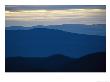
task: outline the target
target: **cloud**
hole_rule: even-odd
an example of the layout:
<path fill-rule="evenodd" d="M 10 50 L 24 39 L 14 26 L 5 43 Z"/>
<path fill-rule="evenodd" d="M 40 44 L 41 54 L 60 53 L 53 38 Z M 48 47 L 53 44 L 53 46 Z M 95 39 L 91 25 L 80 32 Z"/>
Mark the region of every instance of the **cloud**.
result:
<path fill-rule="evenodd" d="M 10 9 L 7 9 L 5 13 L 6 19 L 6 23 L 7 27 L 9 25 L 15 24 L 17 25 L 19 24 L 28 26 L 39 25 L 43 25 L 60 24 L 105 24 L 106 20 L 106 11 L 103 6 L 99 7 L 101 6 L 83 6 L 83 8 L 79 8 L 82 6 L 71 6 L 73 7 L 69 6 L 68 7 L 66 6 L 61 6 L 58 10 L 56 6 L 55 7 L 53 6 L 46 6 L 44 10 L 44 6 L 39 6 L 39 10 L 37 6 L 33 7 L 34 6 L 30 7 L 32 6 L 26 6 L 26 9 L 25 6 L 14 7 L 13 6 L 6 6 Z M 10 7 L 11 7 L 13 8 L 11 9 Z M 20 9 L 21 7 L 22 9 L 22 10 Z M 36 7 L 37 7 L 37 8 L 34 8 Z M 30 8 L 27 8 L 28 7 Z M 88 8 L 85 8 L 86 7 Z"/>
<path fill-rule="evenodd" d="M 17 12 L 15 11 L 28 10 L 60 10 L 73 9 L 104 9 L 107 7 L 104 5 L 36 5 L 38 6 L 34 5 L 6 5 L 5 8 L 6 11 L 10 11 L 15 12 L 13 11 Z"/>

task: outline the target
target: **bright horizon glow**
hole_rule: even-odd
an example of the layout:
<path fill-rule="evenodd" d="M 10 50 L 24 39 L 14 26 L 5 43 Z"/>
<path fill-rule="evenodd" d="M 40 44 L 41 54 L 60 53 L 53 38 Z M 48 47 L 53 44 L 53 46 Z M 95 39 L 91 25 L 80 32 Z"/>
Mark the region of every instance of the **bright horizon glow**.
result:
<path fill-rule="evenodd" d="M 87 8 L 83 9 L 76 9 L 72 8 L 74 9 L 61 9 L 63 10 L 59 9 L 61 10 L 55 9 L 51 10 L 43 9 L 29 10 L 31 9 L 27 10 L 28 9 L 12 11 L 8 10 L 5 11 L 6 21 L 6 26 L 14 26 L 12 25 L 20 26 L 18 25 L 27 26 L 42 25 L 54 25 L 69 24 L 85 24 L 89 25 L 94 24 L 105 24 L 106 20 L 106 10 L 104 9 L 85 9 Z"/>

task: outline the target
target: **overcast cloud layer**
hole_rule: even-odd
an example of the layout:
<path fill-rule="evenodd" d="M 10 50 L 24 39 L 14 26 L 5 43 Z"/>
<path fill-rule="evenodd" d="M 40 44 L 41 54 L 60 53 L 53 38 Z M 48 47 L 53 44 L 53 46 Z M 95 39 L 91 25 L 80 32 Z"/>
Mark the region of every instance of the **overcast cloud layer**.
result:
<path fill-rule="evenodd" d="M 57 5 L 51 6 L 53 5 L 49 5 L 45 6 L 47 5 L 41 6 L 43 5 L 38 6 L 26 5 L 28 6 L 20 5 L 19 6 L 13 5 L 8 5 L 5 7 L 6 11 L 5 13 L 6 17 L 6 26 L 18 26 L 18 25 L 22 26 L 26 26 L 43 25 L 50 25 L 67 24 L 105 24 L 106 22 L 106 10 L 104 5 L 85 5 L 87 6 L 83 5 L 59 5 L 55 6 Z"/>

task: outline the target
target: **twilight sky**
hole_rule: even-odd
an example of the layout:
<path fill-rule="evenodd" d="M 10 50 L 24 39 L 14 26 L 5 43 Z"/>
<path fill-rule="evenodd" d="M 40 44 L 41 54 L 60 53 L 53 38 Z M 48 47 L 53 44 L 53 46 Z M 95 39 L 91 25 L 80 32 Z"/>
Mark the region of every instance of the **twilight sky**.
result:
<path fill-rule="evenodd" d="M 43 25 L 53 25 L 70 24 L 105 24 L 106 22 L 106 9 L 104 5 L 40 5 L 36 6 L 28 5 L 6 5 L 5 8 L 5 14 L 6 26 L 26 26 Z"/>

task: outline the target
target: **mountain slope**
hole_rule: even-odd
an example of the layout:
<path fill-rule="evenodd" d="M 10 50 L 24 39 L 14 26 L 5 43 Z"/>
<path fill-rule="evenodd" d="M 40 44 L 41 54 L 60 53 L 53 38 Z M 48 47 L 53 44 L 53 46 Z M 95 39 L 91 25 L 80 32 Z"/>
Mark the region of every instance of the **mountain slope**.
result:
<path fill-rule="evenodd" d="M 42 28 L 33 28 L 35 29 L 25 30 L 6 30 L 5 33 L 6 39 L 5 37 L 6 43 L 6 57 L 10 56 L 14 56 L 35 57 L 43 57 L 48 56 L 52 54 L 64 54 L 71 57 L 80 57 L 86 55 L 84 54 L 88 54 L 98 52 L 104 51 L 107 49 L 105 48 L 106 42 L 106 38 L 104 36 L 100 36 L 84 35 L 72 33 L 67 32 L 59 30 Z"/>
<path fill-rule="evenodd" d="M 94 35 L 105 36 L 106 34 L 106 24 L 97 24 L 91 25 L 77 24 L 65 24 L 61 25 L 50 25 L 46 26 L 40 25 L 29 27 L 18 26 L 14 26 L 6 27 L 6 30 L 27 30 L 35 28 L 41 28 L 54 29 L 63 31 L 72 33 L 85 34 L 90 35 Z"/>
<path fill-rule="evenodd" d="M 105 72 L 106 70 L 106 53 L 104 52 L 99 52 L 95 53 L 89 54 L 80 58 L 75 61 L 70 61 L 66 64 L 65 65 L 64 69 L 65 67 L 65 71 L 66 70 L 69 72 L 73 71 L 76 72 L 83 72 L 81 71 L 86 72 Z"/>
<path fill-rule="evenodd" d="M 5 59 L 5 71 L 8 72 L 106 72 L 106 53 L 104 52 L 99 52 L 97 53 L 89 54 L 85 56 L 78 59 L 74 58 L 70 58 L 66 56 L 57 54 L 52 56 L 53 57 L 48 56 L 50 57 L 10 57 Z M 59 59 L 60 57 L 60 61 Z"/>

